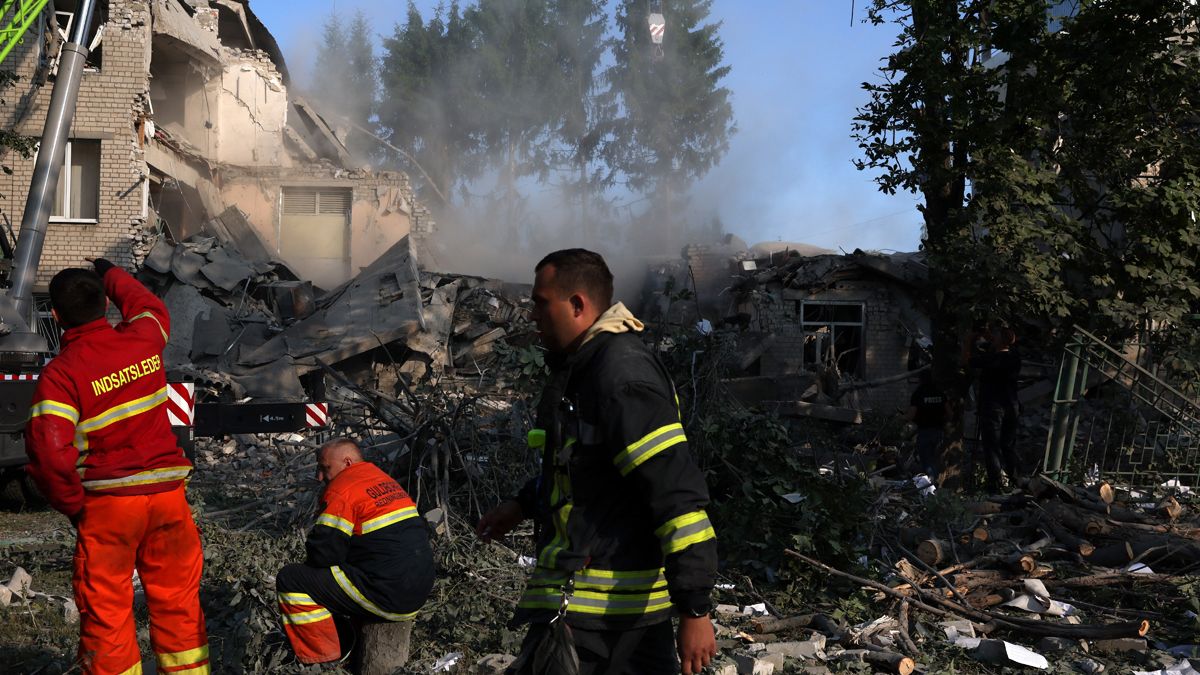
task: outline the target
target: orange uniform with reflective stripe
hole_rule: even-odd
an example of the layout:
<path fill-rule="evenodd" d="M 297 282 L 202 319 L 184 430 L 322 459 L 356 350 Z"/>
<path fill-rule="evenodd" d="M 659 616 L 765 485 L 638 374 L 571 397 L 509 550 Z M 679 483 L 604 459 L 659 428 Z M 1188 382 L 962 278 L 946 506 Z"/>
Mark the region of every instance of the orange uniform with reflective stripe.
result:
<path fill-rule="evenodd" d="M 126 320 L 113 328 L 104 318 L 67 330 L 62 337 L 62 352 L 47 365 L 39 379 L 26 432 L 27 450 L 31 461 L 27 469 L 52 506 L 72 518 L 82 507 L 84 492 L 120 495 L 138 495 L 165 492 L 180 486 L 192 468 L 180 449 L 164 412 L 167 397 L 165 365 L 161 355 L 170 331 L 168 312 L 163 302 L 123 270 L 113 269 L 104 275 L 105 290 Z"/>
<path fill-rule="evenodd" d="M 87 675 L 141 673 L 141 665 L 132 606 L 132 577 L 136 568 L 145 589 L 158 672 L 179 675 L 207 675 L 210 671 L 205 624 L 199 601 L 199 585 L 203 560 L 200 539 L 184 493 L 184 483 L 193 468 L 178 446 L 166 415 L 166 380 L 162 352 L 168 338 L 169 320 L 165 304 L 127 273 L 114 267 L 103 275 L 105 290 L 126 319 L 114 328 L 103 318 L 65 331 L 60 354 L 41 373 L 26 431 L 26 447 L 31 461 L 27 469 L 51 504 L 72 519 L 78 530 L 74 560 L 73 590 L 80 613 L 80 664 Z"/>
<path fill-rule="evenodd" d="M 372 621 L 410 621 L 428 597 L 433 585 L 434 565 L 425 524 L 409 494 L 385 472 L 369 462 L 358 462 L 342 470 L 330 481 L 323 496 L 323 508 L 307 541 L 307 558 L 304 565 L 290 565 L 281 570 L 276 583 L 286 633 L 301 663 L 319 663 L 339 658 L 341 651 L 333 619 L 334 613 Z"/>

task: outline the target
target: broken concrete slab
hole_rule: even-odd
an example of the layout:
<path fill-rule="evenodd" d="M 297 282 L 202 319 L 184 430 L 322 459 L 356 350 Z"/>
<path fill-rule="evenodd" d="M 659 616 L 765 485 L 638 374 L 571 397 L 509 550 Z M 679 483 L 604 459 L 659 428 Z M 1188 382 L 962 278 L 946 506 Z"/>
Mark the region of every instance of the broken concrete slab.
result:
<path fill-rule="evenodd" d="M 152 17 L 152 28 L 155 35 L 168 38 L 184 51 L 215 66 L 221 62 L 221 46 L 216 33 L 203 30 L 176 0 L 154 0 L 150 5 Z"/>
<path fill-rule="evenodd" d="M 732 657 L 735 663 L 738 675 L 773 675 L 776 670 L 776 665 L 773 661 L 766 658 L 759 658 L 749 654 L 738 653 L 734 653 Z"/>
<path fill-rule="evenodd" d="M 807 641 L 795 641 L 768 643 L 765 650 L 769 654 L 779 654 L 792 659 L 808 660 L 823 657 L 826 642 L 825 636 L 818 634 L 814 639 Z"/>
<path fill-rule="evenodd" d="M 279 350 L 279 342 L 286 344 L 286 351 L 296 362 L 302 373 L 319 368 L 318 362 L 331 364 L 411 336 L 426 328 L 416 257 L 410 238 L 406 236 L 353 279 L 321 299 L 321 306 L 313 315 L 289 327 L 259 349 L 238 358 L 241 365 L 263 361 L 260 351 Z M 444 331 L 449 332 L 449 320 Z"/>
<path fill-rule="evenodd" d="M 165 274 L 170 272 L 171 261 L 175 252 L 175 246 L 167 242 L 165 238 L 160 237 L 147 255 L 144 261 L 144 265 L 155 272 Z"/>
<path fill-rule="evenodd" d="M 213 284 L 227 292 L 231 292 L 243 285 L 247 280 L 256 274 L 256 270 L 248 264 L 232 255 L 223 247 L 214 247 L 207 256 L 209 263 L 201 268 L 200 272 Z"/>
<path fill-rule="evenodd" d="M 209 262 L 205 256 L 184 246 L 177 246 L 173 254 L 170 265 L 170 272 L 179 280 L 185 283 L 198 288 L 208 288 L 212 286 L 201 273 L 201 269 Z"/>
<path fill-rule="evenodd" d="M 300 401 L 306 398 L 304 390 L 299 378 L 299 373 L 292 359 L 286 356 L 281 359 L 255 368 L 235 367 L 229 376 L 244 389 L 246 395 L 260 402 L 286 401 Z"/>
<path fill-rule="evenodd" d="M 230 248 L 260 273 L 267 273 L 280 263 L 270 252 L 248 220 L 246 214 L 235 206 L 230 206 L 216 218 L 206 222 L 203 227 L 204 231 L 215 237 L 225 246 Z M 288 270 L 294 280 L 295 275 Z"/>

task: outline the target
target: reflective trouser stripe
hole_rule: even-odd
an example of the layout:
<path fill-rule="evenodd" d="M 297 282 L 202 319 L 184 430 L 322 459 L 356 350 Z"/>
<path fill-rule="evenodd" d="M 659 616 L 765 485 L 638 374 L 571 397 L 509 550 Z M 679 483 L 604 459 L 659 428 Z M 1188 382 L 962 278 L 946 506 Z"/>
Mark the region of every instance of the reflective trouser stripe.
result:
<path fill-rule="evenodd" d="M 417 612 L 405 613 L 391 613 L 382 609 L 363 595 L 339 566 L 332 566 L 331 571 L 340 588 L 356 602 L 362 608 L 386 620 L 395 622 L 411 620 L 416 616 Z"/>
<path fill-rule="evenodd" d="M 209 673 L 209 648 L 207 644 L 197 648 L 175 652 L 156 654 L 160 673 Z"/>
<path fill-rule="evenodd" d="M 75 600 L 81 610 L 79 651 L 84 673 L 140 672 L 141 663 L 131 602 L 133 570 L 137 568 L 145 590 L 152 626 L 151 641 L 154 652 L 179 665 L 158 667 L 159 672 L 207 673 L 205 622 L 198 595 L 203 563 L 200 536 L 193 522 L 183 487 L 164 493 L 124 496 L 84 494 L 84 508 L 78 524 L 73 581 Z"/>
<path fill-rule="evenodd" d="M 694 544 L 715 538 L 715 533 L 705 511 L 699 510 L 672 519 L 657 529 L 654 534 L 659 537 L 664 555 L 676 553 L 685 549 Z"/>
<path fill-rule="evenodd" d="M 336 660 L 341 657 L 341 647 L 332 613 L 326 608 L 314 602 L 308 594 L 300 593 L 278 593 L 278 599 L 284 625 L 284 630 L 299 661 L 308 664 L 322 663 Z"/>

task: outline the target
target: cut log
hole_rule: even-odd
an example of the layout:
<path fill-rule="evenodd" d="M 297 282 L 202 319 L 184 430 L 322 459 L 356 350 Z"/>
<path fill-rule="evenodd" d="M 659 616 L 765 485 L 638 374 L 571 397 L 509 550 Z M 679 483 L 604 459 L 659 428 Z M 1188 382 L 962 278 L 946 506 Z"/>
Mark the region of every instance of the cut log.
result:
<path fill-rule="evenodd" d="M 1158 515 L 1165 517 L 1173 521 L 1178 519 L 1183 514 L 1183 508 L 1174 497 L 1170 496 L 1163 500 L 1156 506 L 1155 511 Z"/>
<path fill-rule="evenodd" d="M 840 662 L 865 663 L 885 672 L 901 675 L 910 675 L 915 669 L 915 663 L 912 659 L 893 652 L 877 651 L 862 649 L 850 649 L 830 656 L 831 659 Z"/>
<path fill-rule="evenodd" d="M 1071 531 L 1052 518 L 1042 518 L 1042 525 L 1054 538 L 1060 545 L 1085 557 L 1092 554 L 1096 547 L 1090 542 Z"/>
<path fill-rule="evenodd" d="M 1134 550 L 1129 542 L 1119 542 L 1096 548 L 1091 555 L 1084 557 L 1091 564 L 1106 567 L 1126 567 L 1134 557 Z"/>
<path fill-rule="evenodd" d="M 927 527 L 904 527 L 899 530 L 899 534 L 901 542 L 904 546 L 911 548 L 916 546 L 922 541 L 933 538 L 934 534 L 932 529 Z"/>
<path fill-rule="evenodd" d="M 811 626 L 815 617 L 822 616 L 818 614 L 806 614 L 777 619 L 764 617 L 752 619 L 751 623 L 757 633 L 761 634 L 776 633 L 799 628 L 805 628 Z"/>
<path fill-rule="evenodd" d="M 936 539 L 928 539 L 919 543 L 916 550 L 916 554 L 923 562 L 932 567 L 936 566 L 949 559 L 952 553 L 952 549 L 950 544 L 942 540 Z"/>
<path fill-rule="evenodd" d="M 1109 534 L 1113 528 L 1092 513 L 1058 501 L 1047 501 L 1042 506 L 1045 513 L 1067 528 L 1078 534 L 1089 538 Z"/>
<path fill-rule="evenodd" d="M 358 661 L 360 675 L 391 675 L 406 665 L 409 659 L 411 636 L 413 621 L 366 623 L 361 626 L 361 643 L 357 650 L 359 654 Z"/>

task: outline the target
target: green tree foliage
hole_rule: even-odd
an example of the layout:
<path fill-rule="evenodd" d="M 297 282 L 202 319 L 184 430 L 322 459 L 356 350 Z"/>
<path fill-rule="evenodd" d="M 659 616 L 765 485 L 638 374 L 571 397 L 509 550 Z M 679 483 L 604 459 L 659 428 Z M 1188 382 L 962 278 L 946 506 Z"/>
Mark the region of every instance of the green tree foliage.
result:
<path fill-rule="evenodd" d="M 362 130 L 374 133 L 380 70 L 374 52 L 374 38 L 365 15 L 360 9 L 347 24 L 334 13 L 328 17 L 323 27 L 322 40 L 316 56 L 313 95 L 321 111 L 329 116 L 332 125 L 350 127 L 348 146 L 352 153 L 363 159 L 375 153 L 375 145 Z"/>
<path fill-rule="evenodd" d="M 405 150 L 420 167 L 426 178 L 422 196 L 438 208 L 447 206 L 457 188 L 477 174 L 482 153 L 477 84 L 478 75 L 470 69 L 470 54 L 475 50 L 476 30 L 463 15 L 457 2 L 438 11 L 427 23 L 410 0 L 405 24 L 396 26 L 392 36 L 384 39 L 381 73 L 382 94 L 379 112 L 380 122 L 390 135 L 391 142 Z"/>
<path fill-rule="evenodd" d="M 544 182 L 551 170 L 552 132 L 563 112 L 554 104 L 561 102 L 560 93 L 563 82 L 554 57 L 556 46 L 555 28 L 548 3 L 522 0 L 478 0 L 477 4 L 467 10 L 466 17 L 478 33 L 474 63 L 478 86 L 482 135 L 492 167 L 498 172 L 495 192 L 497 225 L 515 236 L 525 216 L 525 204 L 517 183 L 523 178 L 532 176 Z"/>
<path fill-rule="evenodd" d="M 616 21 L 619 34 L 613 44 L 614 63 L 607 75 L 618 98 L 621 114 L 614 122 L 614 141 L 607 150 L 610 166 L 624 177 L 631 189 L 652 196 L 659 221 L 670 231 L 677 227 L 672 217 L 687 186 L 712 168 L 728 149 L 728 141 L 735 129 L 729 90 L 720 84 L 731 70 L 724 62 L 723 44 L 719 36 L 720 23 L 708 20 L 712 0 L 683 0 L 669 3 L 664 10 L 666 30 L 660 52 L 653 46 L 648 28 L 649 3 L 639 0 L 623 0 L 618 6 Z"/>
<path fill-rule="evenodd" d="M 1188 0 L 1065 3 L 1040 0 L 876 0 L 868 9 L 871 21 L 898 27 L 896 50 L 883 64 L 883 82 L 863 84 L 872 98 L 859 112 L 854 129 L 863 152 L 858 168 L 876 170 L 880 190 L 920 192 L 931 278 L 928 303 L 934 322 L 934 372 L 947 388 L 957 382 L 959 336 L 972 319 L 1021 316 L 1062 328 L 1075 322 L 1117 338 L 1151 322 L 1177 320 L 1200 296 L 1195 272 L 1200 253 L 1194 221 L 1200 143 L 1196 92 L 1200 90 L 1194 8 Z M 1068 4 L 1069 16 L 1054 18 Z"/>
<path fill-rule="evenodd" d="M 650 201 L 661 208 L 649 219 L 658 223 L 677 206 L 690 183 L 708 171 L 725 152 L 733 125 L 729 93 L 720 83 L 730 70 L 724 63 L 718 24 L 708 20 L 710 0 L 670 3 L 664 57 L 658 60 L 650 42 L 645 3 L 626 1 L 619 10 L 619 34 L 613 37 L 604 0 L 476 0 L 470 4 L 444 6 L 427 22 L 410 2 L 407 18 L 383 44 L 379 122 L 417 176 L 426 178 L 423 193 L 438 208 L 466 203 L 482 184 L 489 190 L 487 206 L 494 226 L 514 237 L 530 224 L 527 193 L 534 182 L 554 185 L 585 240 L 596 241 L 600 218 L 608 217 L 609 189 L 617 184 L 656 198 Z"/>
<path fill-rule="evenodd" d="M 616 111 L 612 98 L 603 90 L 601 64 L 607 50 L 606 39 L 608 20 L 603 0 L 551 0 L 550 9 L 554 30 L 555 62 L 561 82 L 555 107 L 561 113 L 555 133 L 561 145 L 556 151 L 554 161 L 564 175 L 562 180 L 564 201 L 579 224 L 580 240 L 590 246 L 595 239 L 594 227 L 600 194 L 610 178 L 607 168 L 598 161 Z"/>

